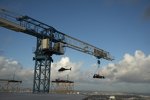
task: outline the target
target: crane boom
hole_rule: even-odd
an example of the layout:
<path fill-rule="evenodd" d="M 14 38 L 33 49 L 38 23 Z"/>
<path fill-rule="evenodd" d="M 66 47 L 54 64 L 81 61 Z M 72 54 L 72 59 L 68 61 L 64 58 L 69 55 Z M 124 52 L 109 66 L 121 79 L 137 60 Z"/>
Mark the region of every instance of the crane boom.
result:
<path fill-rule="evenodd" d="M 0 26 L 17 32 L 21 32 L 26 34 L 31 35 L 37 38 L 37 43 L 35 52 L 35 56 L 33 60 L 35 60 L 34 80 L 33 81 L 33 91 L 34 93 L 39 92 L 49 92 L 50 84 L 50 78 L 51 62 L 53 62 L 52 56 L 53 54 L 60 55 L 64 54 L 63 49 L 65 48 L 63 47 L 68 47 L 84 53 L 89 54 L 94 56 L 98 59 L 102 58 L 103 59 L 109 60 L 113 60 L 113 58 L 110 54 L 110 53 L 102 49 L 96 47 L 87 43 L 70 36 L 59 31 L 54 28 L 53 27 L 34 19 L 28 16 L 23 16 L 9 11 L 4 9 L 0 9 Z M 62 49 L 62 53 L 61 51 Z"/>
<path fill-rule="evenodd" d="M 86 53 L 92 55 L 98 58 L 102 58 L 108 60 L 113 60 L 113 59 L 109 52 L 106 51 L 102 49 L 100 49 L 94 46 L 82 41 L 68 35 L 58 31 L 54 28 L 53 27 L 36 20 L 28 16 L 15 15 L 11 13 L 10 12 L 3 9 L 1 9 L 0 12 L 0 26 L 13 30 L 18 32 L 22 32 L 36 37 L 39 38 L 50 38 L 50 41 L 52 38 L 52 42 L 62 42 L 66 48 L 67 47 Z"/>

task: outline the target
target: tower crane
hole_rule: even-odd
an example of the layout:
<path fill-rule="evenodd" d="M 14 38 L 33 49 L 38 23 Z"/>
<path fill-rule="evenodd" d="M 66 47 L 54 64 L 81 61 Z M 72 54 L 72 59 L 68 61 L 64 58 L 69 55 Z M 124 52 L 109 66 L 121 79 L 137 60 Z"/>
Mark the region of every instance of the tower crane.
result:
<path fill-rule="evenodd" d="M 21 32 L 36 37 L 37 40 L 36 49 L 34 53 L 35 55 L 33 58 L 33 60 L 35 60 L 34 74 L 33 85 L 33 93 L 44 92 L 42 93 L 47 93 L 49 92 L 50 84 L 51 64 L 53 62 L 52 55 L 63 55 L 64 53 L 64 48 L 66 47 L 71 48 L 84 53 L 94 56 L 98 59 L 114 60 L 113 59 L 113 58 L 110 54 L 110 53 L 102 49 L 96 47 L 80 40 L 70 36 L 57 30 L 53 27 L 34 19 L 28 16 L 24 15 L 17 14 L 13 12 L 9 11 L 5 9 L 0 9 L 0 26 L 17 32 Z"/>

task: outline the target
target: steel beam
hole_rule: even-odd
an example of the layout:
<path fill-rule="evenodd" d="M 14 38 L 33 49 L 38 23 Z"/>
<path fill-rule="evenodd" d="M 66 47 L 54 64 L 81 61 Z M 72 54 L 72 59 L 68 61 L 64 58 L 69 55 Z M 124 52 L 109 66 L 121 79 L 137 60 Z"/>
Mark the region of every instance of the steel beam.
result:
<path fill-rule="evenodd" d="M 35 64 L 34 74 L 33 87 L 33 93 L 41 93 L 39 92 L 44 93 L 49 93 L 50 83 L 51 66 L 51 62 L 53 61 L 51 56 L 52 56 L 50 53 L 46 54 L 48 53 L 44 53 L 46 52 L 40 48 L 41 40 L 42 39 L 37 38 L 37 48 L 35 52 L 35 58 L 34 56 Z M 49 52 L 51 52 L 50 50 Z"/>

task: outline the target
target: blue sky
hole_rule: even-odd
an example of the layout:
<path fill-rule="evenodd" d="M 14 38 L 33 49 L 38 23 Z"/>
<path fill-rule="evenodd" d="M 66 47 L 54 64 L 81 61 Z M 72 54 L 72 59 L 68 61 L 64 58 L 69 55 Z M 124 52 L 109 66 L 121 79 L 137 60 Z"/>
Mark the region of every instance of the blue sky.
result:
<path fill-rule="evenodd" d="M 150 3 L 148 0 L 141 1 L 139 0 L 131 0 L 124 1 L 126 0 L 120 1 L 116 0 L 112 1 L 106 1 L 100 0 L 102 1 L 94 0 L 95 1 L 88 0 L 84 0 L 80 1 L 76 0 L 64 0 L 60 1 L 54 0 L 47 1 L 49 0 L 41 1 L 42 0 L 36 1 L 17 0 L 13 1 L 5 0 L 0 0 L 0 6 L 3 8 L 9 9 L 13 11 L 21 14 L 30 16 L 45 23 L 54 27 L 58 30 L 78 39 L 82 40 L 110 52 L 115 58 L 117 60 L 121 59 L 124 53 L 129 53 L 133 54 L 137 50 L 141 50 L 148 55 L 150 50 L 148 43 L 150 43 L 150 36 L 149 32 L 150 32 L 149 26 L 150 24 L 150 20 L 146 19 L 145 18 L 144 14 L 146 10 Z M 29 36 L 11 31 L 1 28 L 1 40 L 2 46 L 1 48 L 5 53 L 7 55 L 14 58 L 15 52 L 20 54 L 16 59 L 24 54 L 22 49 L 21 51 L 21 46 L 25 49 L 27 57 L 21 59 L 31 58 L 31 52 L 35 45 L 35 39 Z M 12 45 L 8 42 L 9 46 L 4 43 L 4 38 L 9 38 L 11 42 L 18 42 Z M 66 52 L 69 55 L 76 51 Z M 9 52 L 13 49 L 13 54 Z M 80 55 L 80 53 L 77 54 Z M 7 45 L 7 49 L 6 46 Z"/>
<path fill-rule="evenodd" d="M 27 15 L 42 22 L 54 27 L 58 30 L 64 33 L 98 47 L 110 52 L 115 58 L 114 63 L 119 61 L 123 59 L 123 56 L 127 53 L 134 55 L 136 50 L 141 50 L 144 54 L 149 55 L 150 53 L 150 45 L 149 47 L 150 39 L 150 15 L 147 13 L 150 13 L 150 1 L 148 0 L 88 0 L 31 0 L 0 0 L 0 7 L 16 12 L 23 15 Z M 16 32 L 0 27 L 0 55 L 2 55 L 20 62 L 22 66 L 29 68 L 34 68 L 34 61 L 32 61 L 33 53 L 33 49 L 36 45 L 36 38 L 25 34 Z M 64 56 L 69 57 L 72 61 L 77 62 L 84 62 L 82 68 L 83 70 L 87 68 L 86 66 L 92 65 L 92 64 L 96 63 L 96 58 L 89 55 L 84 54 L 77 51 L 66 48 L 66 52 Z M 54 56 L 54 61 L 60 60 L 62 56 Z M 103 66 L 110 62 L 102 60 Z"/>

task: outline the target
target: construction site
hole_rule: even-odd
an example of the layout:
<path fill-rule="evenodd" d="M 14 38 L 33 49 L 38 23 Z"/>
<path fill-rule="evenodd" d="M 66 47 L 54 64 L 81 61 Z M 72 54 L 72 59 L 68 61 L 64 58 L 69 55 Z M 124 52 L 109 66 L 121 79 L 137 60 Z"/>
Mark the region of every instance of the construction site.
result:
<path fill-rule="evenodd" d="M 33 58 L 34 62 L 35 60 L 34 75 L 33 86 L 33 90 L 29 90 L 28 92 L 35 93 L 53 93 L 74 94 L 78 94 L 80 93 L 74 91 L 74 81 L 69 80 L 69 77 L 65 80 L 59 79 L 51 80 L 51 64 L 53 61 L 52 55 L 62 55 L 66 52 L 64 52 L 64 48 L 71 48 L 80 52 L 81 52 L 94 56 L 98 59 L 98 65 L 100 64 L 100 60 L 99 59 L 113 60 L 114 59 L 110 56 L 109 52 L 105 51 L 94 46 L 89 44 L 63 33 L 58 31 L 54 28 L 46 24 L 36 20 L 28 16 L 23 16 L 17 15 L 14 13 L 5 9 L 0 9 L 0 26 L 17 32 L 20 32 L 36 37 L 37 41 L 36 49 L 34 52 L 35 56 Z M 19 93 L 23 92 L 20 87 L 22 83 L 22 80 L 16 80 L 0 79 L 0 91 L 3 92 L 10 92 Z M 58 72 L 62 72 L 70 69 L 68 69 L 62 67 L 58 70 Z M 97 76 L 92 78 L 102 78 L 101 75 L 96 75 Z M 71 67 L 70 70 L 70 72 L 71 71 Z"/>
<path fill-rule="evenodd" d="M 112 61 L 116 59 L 107 51 L 103 49 L 90 44 L 69 35 L 64 32 L 61 32 L 52 26 L 38 20 L 27 15 L 25 15 L 19 14 L 14 11 L 11 11 L 6 9 L 0 8 L 0 27 L 14 32 L 19 33 L 25 34 L 30 37 L 31 36 L 35 38 L 36 42 L 35 49 L 33 52 L 34 56 L 33 57 L 34 66 L 32 66 L 34 70 L 33 71 L 33 78 L 32 80 L 33 86 L 30 86 L 30 88 L 24 88 L 23 84 L 24 82 L 21 78 L 15 77 L 15 74 L 11 80 L 11 75 L 7 78 L 1 78 L 0 76 L 0 99 L 3 100 L 34 100 L 32 99 L 41 100 L 50 100 L 48 99 L 57 100 L 149 100 L 150 96 L 148 95 L 142 95 L 134 94 L 130 95 L 125 93 L 124 94 L 120 94 L 113 92 L 112 92 L 108 94 L 103 92 L 90 90 L 88 91 L 79 91 L 75 89 L 77 85 L 76 81 L 74 78 L 70 77 L 72 75 L 70 75 L 73 70 L 72 66 L 67 66 L 69 67 L 62 65 L 56 67 L 60 69 L 57 69 L 57 75 L 55 75 L 55 80 L 52 76 L 52 65 L 55 61 L 53 60 L 54 56 L 60 56 L 64 55 L 67 51 L 65 50 L 68 48 L 72 50 L 78 51 L 79 53 L 83 53 L 88 55 L 96 59 L 95 64 L 96 68 L 94 69 L 96 70 L 90 77 L 90 79 L 95 80 L 97 80 L 92 82 L 97 82 L 101 80 L 102 80 L 104 85 L 104 80 L 108 78 L 101 71 L 101 62 L 104 60 L 108 61 Z M 88 88 L 88 81 L 89 80 L 85 81 Z M 112 69 L 112 70 L 117 72 L 119 70 Z M 62 77 L 62 73 L 64 76 L 68 76 L 66 77 Z M 119 79 L 116 78 L 117 82 Z M 68 72 L 67 74 L 65 73 Z M 107 84 L 110 85 L 112 84 Z"/>
<path fill-rule="evenodd" d="M 35 62 L 34 73 L 33 88 L 32 92 L 35 93 L 49 93 L 52 86 L 52 91 L 63 92 L 67 91 L 68 92 L 73 92 L 74 88 L 74 81 L 58 79 L 54 80 L 51 80 L 51 64 L 53 61 L 52 55 L 64 55 L 65 51 L 64 49 L 66 48 L 70 48 L 78 51 L 84 53 L 91 55 L 96 57 L 98 61 L 97 62 L 99 68 L 100 63 L 100 59 L 113 60 L 113 59 L 109 52 L 89 44 L 80 40 L 58 31 L 54 28 L 53 27 L 39 21 L 28 16 L 17 15 L 17 14 L 12 12 L 5 9 L 0 9 L 0 26 L 8 29 L 13 31 L 20 32 L 36 37 L 37 40 L 36 49 L 34 52 L 35 56 L 34 55 L 33 59 Z M 1 79 L 2 82 L 6 81 L 7 86 L 5 85 L 7 87 L 3 87 L 3 89 L 8 91 L 10 88 L 8 87 L 11 87 L 10 83 L 13 84 L 11 83 L 17 84 L 17 86 L 14 90 L 15 91 L 16 89 L 19 90 L 18 88 L 22 81 L 9 80 Z M 93 78 L 97 78 L 102 79 L 105 77 L 96 73 L 95 73 L 93 77 Z M 63 67 L 61 67 L 58 71 L 58 72 L 62 72 L 68 70 L 70 70 Z M 50 83 L 51 83 L 51 87 L 50 88 Z M 12 91 L 13 91 L 13 90 L 9 90 Z"/>

